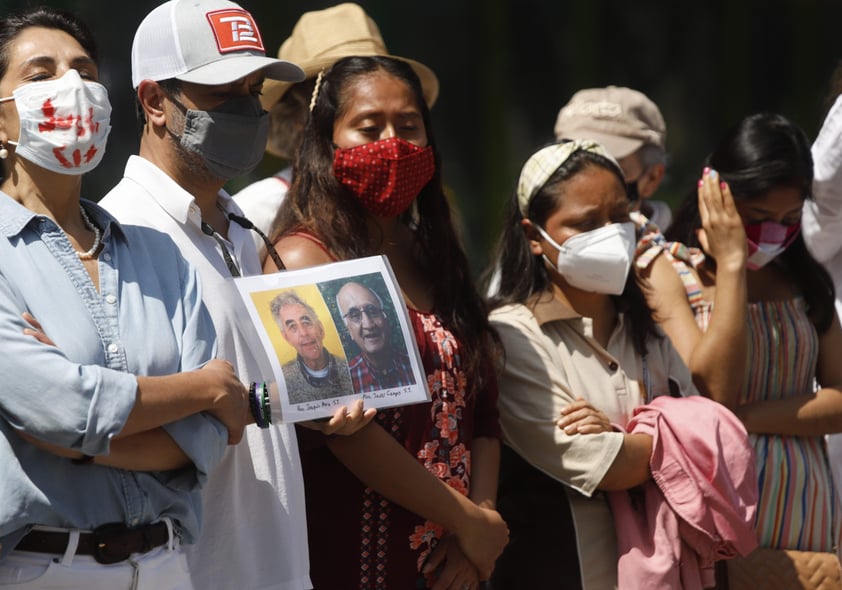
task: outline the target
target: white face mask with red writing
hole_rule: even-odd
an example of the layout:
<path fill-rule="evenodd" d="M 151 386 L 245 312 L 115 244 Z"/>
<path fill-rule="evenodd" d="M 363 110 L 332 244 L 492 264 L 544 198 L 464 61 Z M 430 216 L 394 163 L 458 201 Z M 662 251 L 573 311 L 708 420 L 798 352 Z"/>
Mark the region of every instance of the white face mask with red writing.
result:
<path fill-rule="evenodd" d="M 44 168 L 60 174 L 80 175 L 95 168 L 103 157 L 110 126 L 111 107 L 105 87 L 96 82 L 82 80 L 77 70 L 69 69 L 60 79 L 29 83 L 14 89 L 12 97 L 0 98 L 0 102 L 14 100 L 20 120 L 20 137 L 16 142 L 9 140 L 9 144 L 16 146 L 16 155 Z"/>

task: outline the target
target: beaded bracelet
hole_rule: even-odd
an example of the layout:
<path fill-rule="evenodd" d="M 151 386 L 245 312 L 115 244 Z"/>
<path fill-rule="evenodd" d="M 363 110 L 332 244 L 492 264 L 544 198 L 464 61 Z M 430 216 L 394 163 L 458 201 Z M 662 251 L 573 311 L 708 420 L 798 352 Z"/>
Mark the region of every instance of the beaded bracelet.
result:
<path fill-rule="evenodd" d="M 249 388 L 249 402 L 251 411 L 257 426 L 262 429 L 268 428 L 271 423 L 271 405 L 266 382 L 259 383 L 253 381 Z"/>
<path fill-rule="evenodd" d="M 262 396 L 261 405 L 266 423 L 266 427 L 272 424 L 271 411 L 271 403 L 269 395 L 267 383 L 263 381 L 261 391 Z"/>
<path fill-rule="evenodd" d="M 248 399 L 251 413 L 256 422 L 260 427 L 260 410 L 257 402 L 256 393 L 256 383 L 252 383 L 249 387 L 248 394 Z"/>

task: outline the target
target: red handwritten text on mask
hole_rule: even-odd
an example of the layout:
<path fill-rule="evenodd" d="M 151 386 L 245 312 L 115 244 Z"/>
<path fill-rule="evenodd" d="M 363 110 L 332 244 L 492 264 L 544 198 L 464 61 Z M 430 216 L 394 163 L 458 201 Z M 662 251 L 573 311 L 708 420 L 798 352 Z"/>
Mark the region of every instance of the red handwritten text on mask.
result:
<path fill-rule="evenodd" d="M 93 108 L 89 108 L 87 116 L 80 115 L 58 116 L 50 98 L 42 104 L 42 112 L 45 118 L 44 122 L 39 123 L 38 128 L 40 132 L 65 131 L 75 127 L 77 137 L 84 137 L 88 132 L 92 136 L 99 131 L 99 122 L 93 122 Z M 66 146 L 53 148 L 53 153 L 59 163 L 66 168 L 78 168 L 83 162 L 88 163 L 93 159 L 98 150 L 95 146 L 91 145 L 83 155 L 78 147 L 69 155 L 65 155 Z"/>

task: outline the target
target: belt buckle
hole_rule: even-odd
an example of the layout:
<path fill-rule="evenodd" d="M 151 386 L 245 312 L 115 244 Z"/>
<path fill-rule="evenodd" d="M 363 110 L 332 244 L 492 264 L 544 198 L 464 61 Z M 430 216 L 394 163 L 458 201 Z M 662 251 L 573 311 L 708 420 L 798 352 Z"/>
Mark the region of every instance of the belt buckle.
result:
<path fill-rule="evenodd" d="M 128 559 L 133 551 L 128 546 L 128 542 L 125 534 L 129 530 L 121 523 L 113 523 L 100 526 L 91 533 L 94 545 L 93 550 L 93 557 L 98 563 L 105 564 L 114 564 Z"/>

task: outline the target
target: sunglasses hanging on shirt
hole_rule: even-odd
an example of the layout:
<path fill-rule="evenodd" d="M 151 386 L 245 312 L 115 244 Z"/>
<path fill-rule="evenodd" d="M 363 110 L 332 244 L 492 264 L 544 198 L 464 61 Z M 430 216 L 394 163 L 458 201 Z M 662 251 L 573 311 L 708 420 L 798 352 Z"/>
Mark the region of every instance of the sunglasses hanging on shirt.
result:
<path fill-rule="evenodd" d="M 266 246 L 269 255 L 279 270 L 286 270 L 285 265 L 268 237 L 246 217 L 223 211 L 229 221 L 236 223 L 245 229 L 255 231 L 260 237 Z M 233 277 L 240 277 L 242 274 L 233 257 L 228 249 L 222 236 L 217 233 L 209 223 L 201 221 L 201 229 L 203 233 L 214 238 L 220 246 L 225 263 Z"/>
<path fill-rule="evenodd" d="M 245 229 L 255 231 L 260 237 L 264 243 L 270 256 L 278 269 L 279 270 L 287 270 L 283 262 L 270 239 L 256 226 L 248 219 L 245 217 L 228 212 L 226 214 L 229 220 L 236 223 Z"/>
<path fill-rule="evenodd" d="M 204 221 L 201 221 L 201 229 L 204 234 L 214 238 L 220 247 L 222 252 L 223 258 L 228 269 L 233 277 L 241 277 L 241 272 L 226 245 L 224 239 L 215 231 L 211 225 Z"/>

